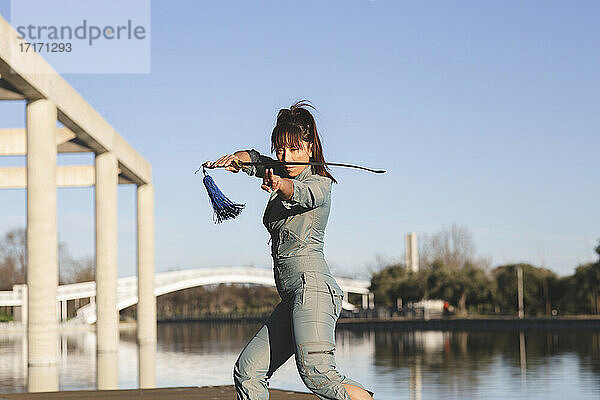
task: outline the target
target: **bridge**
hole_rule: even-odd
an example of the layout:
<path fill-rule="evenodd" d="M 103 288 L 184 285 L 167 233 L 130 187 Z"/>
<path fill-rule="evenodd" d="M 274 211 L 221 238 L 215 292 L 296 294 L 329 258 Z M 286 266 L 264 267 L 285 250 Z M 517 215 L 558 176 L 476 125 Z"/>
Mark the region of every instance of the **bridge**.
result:
<path fill-rule="evenodd" d="M 224 283 L 255 284 L 275 287 L 275 283 L 272 269 L 268 269 L 252 267 L 217 267 L 211 268 L 192 269 L 159 273 L 155 274 L 154 293 L 157 296 L 194 287 Z M 96 306 L 95 302 L 96 290 L 96 282 L 87 282 L 63 285 L 58 287 L 56 300 L 57 304 L 57 318 L 62 321 L 66 320 L 68 301 L 73 301 L 77 310 L 73 322 L 92 324 L 96 322 Z M 372 301 L 369 289 L 370 282 L 366 281 L 337 277 L 336 280 L 345 294 L 343 304 L 343 309 L 352 310 L 357 307 L 347 301 L 347 293 L 354 293 L 362 295 L 362 305 L 366 309 Z M 117 307 L 119 311 L 138 303 L 138 295 L 137 276 L 119 278 L 117 282 Z M 15 285 L 12 291 L 0 291 L 0 306 L 21 307 L 21 321 L 25 322 L 26 317 L 22 311 L 27 300 L 27 285 Z M 90 302 L 78 308 L 80 299 L 90 299 Z"/>

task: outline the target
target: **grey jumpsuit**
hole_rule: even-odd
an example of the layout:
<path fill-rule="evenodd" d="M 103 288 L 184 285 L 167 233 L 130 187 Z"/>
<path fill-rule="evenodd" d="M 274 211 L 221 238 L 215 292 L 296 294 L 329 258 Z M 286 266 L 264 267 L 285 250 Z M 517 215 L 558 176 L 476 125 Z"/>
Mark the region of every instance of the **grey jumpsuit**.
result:
<path fill-rule="evenodd" d="M 314 173 L 309 165 L 297 176 L 292 178 L 294 189 L 292 198 L 287 201 L 280 198 L 276 191 L 272 191 L 263 216 L 263 223 L 270 234 L 271 248 L 276 286 L 281 300 L 262 327 L 243 349 L 234 366 L 233 375 L 238 400 L 250 400 L 269 399 L 268 380 L 276 370 L 294 354 L 299 374 L 305 385 L 320 399 L 351 399 L 342 383 L 351 384 L 362 388 L 373 394 L 359 383 L 339 373 L 336 369 L 335 354 L 335 326 L 342 308 L 343 292 L 331 274 L 323 253 L 323 239 L 330 210 L 331 190 L 332 181 L 328 178 Z M 264 177 L 265 166 L 253 166 L 245 171 L 251 176 Z M 274 160 L 253 150 L 248 150 L 252 161 Z M 274 169 L 274 173 L 283 177 L 288 176 L 284 169 Z"/>

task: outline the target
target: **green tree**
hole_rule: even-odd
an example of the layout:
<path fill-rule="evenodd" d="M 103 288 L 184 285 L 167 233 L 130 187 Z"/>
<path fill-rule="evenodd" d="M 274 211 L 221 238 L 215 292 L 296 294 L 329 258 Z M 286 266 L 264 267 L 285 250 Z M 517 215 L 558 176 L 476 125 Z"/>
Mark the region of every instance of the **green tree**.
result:
<path fill-rule="evenodd" d="M 371 283 L 369 290 L 374 293 L 375 304 L 379 306 L 395 306 L 398 290 L 397 285 L 407 276 L 407 270 L 405 266 L 401 264 L 395 264 L 385 267 L 379 271 L 372 274 Z"/>
<path fill-rule="evenodd" d="M 496 304 L 500 307 L 500 312 L 508 314 L 516 314 L 518 310 L 517 297 L 517 267 L 523 268 L 523 289 L 524 311 L 526 315 L 542 315 L 547 314 L 549 308 L 558 303 L 560 299 L 552 299 L 552 294 L 559 280 L 555 273 L 547 269 L 535 267 L 529 264 L 510 264 L 512 265 L 499 266 L 492 271 L 493 276 L 496 281 Z"/>
<path fill-rule="evenodd" d="M 395 282 L 390 291 L 391 295 L 394 299 L 401 299 L 403 304 L 411 302 L 416 302 L 422 299 L 425 296 L 424 273 L 416 273 L 412 271 L 407 271 L 403 277 L 403 278 Z"/>
<path fill-rule="evenodd" d="M 468 262 L 459 270 L 445 266 L 440 260 L 432 264 L 431 268 L 427 271 L 426 282 L 426 293 L 428 298 L 446 300 L 457 307 L 459 313 L 466 314 L 468 308 L 477 308 L 481 309 L 483 305 L 487 305 L 491 308 L 492 295 L 493 291 L 493 284 L 491 280 L 483 269 Z"/>
<path fill-rule="evenodd" d="M 577 267 L 574 275 L 570 280 L 570 289 L 568 293 L 568 301 L 573 304 L 573 310 L 575 313 L 588 314 L 600 314 L 600 261 L 595 263 L 591 263 Z"/>

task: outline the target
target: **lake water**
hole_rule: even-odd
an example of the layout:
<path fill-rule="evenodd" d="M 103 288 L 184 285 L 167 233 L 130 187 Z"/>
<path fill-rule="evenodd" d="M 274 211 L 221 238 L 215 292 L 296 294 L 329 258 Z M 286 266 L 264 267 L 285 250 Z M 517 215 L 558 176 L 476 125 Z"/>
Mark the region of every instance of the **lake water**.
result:
<path fill-rule="evenodd" d="M 600 332 L 587 330 L 463 332 L 392 330 L 361 328 L 344 325 L 337 328 L 336 339 L 338 369 L 375 392 L 375 399 L 600 399 Z M 156 383 L 158 387 L 220 385 L 232 384 L 232 369 L 238 354 L 261 325 L 257 323 L 226 323 L 191 322 L 187 323 L 159 323 L 158 328 L 158 342 L 156 356 Z M 61 356 L 58 370 L 60 390 L 95 389 L 96 375 L 95 333 L 86 331 L 62 333 L 60 342 Z M 0 334 L 0 393 L 23 392 L 27 389 L 26 344 L 23 334 Z M 138 350 L 133 332 L 122 332 L 118 358 L 118 379 L 120 388 L 136 388 L 138 384 Z M 272 376 L 270 387 L 308 392 L 298 376 L 293 356 Z"/>

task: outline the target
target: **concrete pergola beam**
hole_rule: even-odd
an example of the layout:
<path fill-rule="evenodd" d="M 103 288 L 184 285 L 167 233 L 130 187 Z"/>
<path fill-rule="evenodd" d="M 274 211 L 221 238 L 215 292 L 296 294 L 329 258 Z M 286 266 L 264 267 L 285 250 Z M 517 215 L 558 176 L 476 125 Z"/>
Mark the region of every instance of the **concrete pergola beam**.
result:
<path fill-rule="evenodd" d="M 35 52 L 21 52 L 19 45 L 25 41 L 18 38 L 17 31 L 0 15 L 0 74 L 2 79 L 15 89 L 27 100 L 47 99 L 57 106 L 58 114 L 58 120 L 76 134 L 78 140 L 98 154 L 110 151 L 117 159 L 119 166 L 130 180 L 138 184 L 151 183 L 151 165 L 133 149 L 97 111 L 47 63 L 41 55 Z"/>
<path fill-rule="evenodd" d="M 7 82 L 1 79 L 0 80 L 0 100 L 23 100 L 26 98 L 22 94 L 18 92 L 19 91 Z"/>
<path fill-rule="evenodd" d="M 27 148 L 26 133 L 25 128 L 0 128 L 0 156 L 17 156 L 26 155 Z M 81 144 L 76 143 L 76 134 L 66 127 L 56 127 L 56 138 L 57 152 L 60 153 L 87 152 L 91 152 L 91 149 Z"/>
<path fill-rule="evenodd" d="M 69 166 L 56 166 L 56 185 L 58 188 L 77 187 L 93 187 L 95 184 L 95 167 L 91 165 L 73 165 Z M 27 189 L 27 171 L 26 167 L 0 167 L 0 189 Z M 134 183 L 119 175 L 119 184 L 132 184 Z"/>

